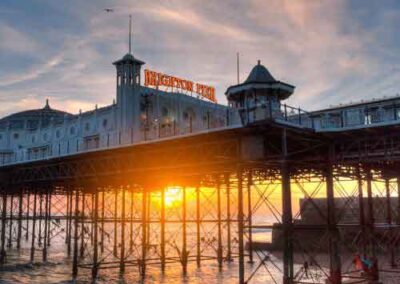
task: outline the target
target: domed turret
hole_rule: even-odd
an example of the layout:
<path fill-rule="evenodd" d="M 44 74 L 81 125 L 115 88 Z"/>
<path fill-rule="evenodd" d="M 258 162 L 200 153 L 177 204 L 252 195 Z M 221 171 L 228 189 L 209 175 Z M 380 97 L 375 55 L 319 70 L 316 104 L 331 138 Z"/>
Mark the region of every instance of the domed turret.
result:
<path fill-rule="evenodd" d="M 258 64 L 254 66 L 245 82 L 237 85 L 231 86 L 227 89 L 226 94 L 227 98 L 229 102 L 243 101 L 246 97 L 251 96 L 263 97 L 270 98 L 274 98 L 280 101 L 288 98 L 294 91 L 295 87 L 286 83 L 278 81 L 273 77 L 266 67 L 262 65 L 260 61 L 258 61 Z"/>
<path fill-rule="evenodd" d="M 287 99 L 293 92 L 295 88 L 294 86 L 278 81 L 274 78 L 265 66 L 261 65 L 261 61 L 258 61 L 258 65 L 254 66 L 245 82 L 237 85 L 231 86 L 227 89 L 226 94 L 230 107 L 237 108 L 239 111 L 243 123 L 250 123 L 257 120 L 270 119 L 281 115 L 281 100 Z"/>

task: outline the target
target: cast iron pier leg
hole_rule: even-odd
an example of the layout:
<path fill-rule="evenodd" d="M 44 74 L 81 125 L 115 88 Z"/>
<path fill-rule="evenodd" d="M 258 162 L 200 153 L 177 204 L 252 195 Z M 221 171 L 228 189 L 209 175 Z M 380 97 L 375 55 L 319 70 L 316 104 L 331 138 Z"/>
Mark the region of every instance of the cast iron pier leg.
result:
<path fill-rule="evenodd" d="M 162 187 L 161 192 L 161 212 L 160 221 L 161 229 L 160 227 L 161 241 L 160 247 L 161 251 L 161 269 L 163 273 L 165 270 L 165 260 L 166 262 L 165 255 L 165 187 Z"/>
<path fill-rule="evenodd" d="M 69 232 L 69 209 L 70 205 L 69 192 L 66 192 L 66 233 L 65 244 L 68 244 L 69 234 L 68 236 Z"/>
<path fill-rule="evenodd" d="M 293 239 L 292 216 L 291 195 L 290 178 L 290 174 L 287 163 L 283 161 L 282 168 L 282 208 L 283 215 L 282 217 L 284 250 L 283 279 L 283 284 L 289 284 L 293 283 L 293 279 L 294 275 L 293 270 Z"/>
<path fill-rule="evenodd" d="M 126 203 L 125 196 L 126 190 L 125 185 L 122 189 L 122 196 L 121 215 L 121 237 L 120 241 L 121 241 L 120 261 L 120 272 L 121 274 L 125 272 L 125 220 L 126 216 L 125 215 L 125 201 Z"/>
<path fill-rule="evenodd" d="M 21 188 L 21 191 L 19 195 L 19 199 L 18 206 L 19 204 L 18 215 L 18 223 L 17 240 L 17 249 L 20 249 L 21 245 L 22 231 L 22 220 L 23 202 L 23 192 Z"/>
<path fill-rule="evenodd" d="M 366 171 L 367 184 L 368 202 L 368 228 L 369 232 L 368 233 L 370 249 L 371 250 L 372 258 L 375 263 L 374 267 L 378 268 L 378 262 L 376 250 L 375 231 L 374 205 L 373 205 L 372 182 L 373 177 L 372 174 L 371 169 L 367 168 Z M 370 272 L 372 280 L 377 281 L 379 280 L 379 271 L 378 269 L 374 269 Z"/>
<path fill-rule="evenodd" d="M 72 190 L 69 194 L 68 199 L 69 197 L 69 204 L 68 221 L 68 232 L 67 237 L 68 235 L 67 241 L 67 245 L 68 257 L 72 256 L 71 255 L 71 248 L 72 230 L 72 213 L 73 197 L 73 193 Z"/>
<path fill-rule="evenodd" d="M 6 259 L 5 243 L 6 239 L 5 240 L 6 223 L 6 219 L 7 201 L 7 197 L 6 193 L 3 193 L 2 196 L 2 212 L 1 239 L 0 259 L 0 264 L 4 264 Z"/>
<path fill-rule="evenodd" d="M 147 193 L 145 188 L 143 188 L 142 195 L 142 212 L 141 216 L 142 220 L 142 244 L 141 242 L 142 250 L 142 256 L 140 266 L 140 270 L 141 276 L 144 280 L 146 273 L 146 268 L 147 240 L 147 222 L 146 218 L 147 216 L 146 212 L 147 212 L 146 208 L 147 204 Z"/>
<path fill-rule="evenodd" d="M 102 255 L 104 252 L 104 241 L 105 227 L 104 229 L 105 221 L 104 219 L 105 215 L 105 193 L 104 188 L 102 192 L 101 215 L 101 228 L 100 245 L 100 251 Z"/>
<path fill-rule="evenodd" d="M 130 200 L 130 232 L 129 251 L 132 252 L 133 250 L 133 244 L 134 246 L 133 239 L 133 228 L 134 210 L 134 193 L 133 189 L 131 189 Z"/>
<path fill-rule="evenodd" d="M 230 262 L 233 261 L 232 255 L 231 242 L 231 208 L 230 189 L 230 177 L 228 173 L 225 178 L 226 188 L 226 201 L 227 227 L 227 251 L 226 260 Z"/>
<path fill-rule="evenodd" d="M 98 192 L 97 189 L 94 195 L 94 212 L 92 212 L 93 220 L 92 219 L 93 225 L 93 244 L 94 242 L 93 249 L 93 256 L 92 277 L 92 282 L 95 283 L 98 275 L 98 270 L 99 266 L 98 259 Z"/>
<path fill-rule="evenodd" d="M 182 199 L 182 245 L 181 258 L 183 273 L 185 276 L 187 273 L 188 256 L 187 245 L 187 237 L 186 218 L 186 201 L 187 203 L 186 196 L 186 187 L 183 187 L 182 192 L 183 190 Z"/>
<path fill-rule="evenodd" d="M 243 238 L 244 230 L 244 224 L 243 203 L 243 188 L 242 173 L 242 169 L 239 165 L 237 172 L 238 186 L 238 230 L 239 262 L 239 284 L 243 284 L 245 283 L 244 262 L 244 242 Z"/>
<path fill-rule="evenodd" d="M 118 192 L 116 189 L 115 193 L 114 212 L 114 239 L 113 254 L 116 258 L 117 256 L 117 250 L 118 244 L 117 240 L 118 234 L 117 229 L 118 231 L 118 224 L 117 220 L 118 216 L 117 209 L 118 211 Z"/>
<path fill-rule="evenodd" d="M 365 219 L 363 190 L 362 175 L 361 177 L 360 167 L 357 168 L 358 189 L 358 193 L 359 213 L 359 221 L 361 232 L 361 254 L 365 259 L 366 255 L 366 236 Z"/>
<path fill-rule="evenodd" d="M 42 253 L 42 258 L 43 262 L 46 262 L 47 260 L 47 253 L 48 245 L 47 240 L 48 236 L 47 229 L 48 231 L 49 214 L 48 210 L 49 206 L 49 191 L 47 191 L 45 197 L 45 216 L 44 223 L 45 221 L 44 228 L 44 238 Z"/>
<path fill-rule="evenodd" d="M 291 198 L 291 194 L 290 171 L 288 163 L 286 159 L 287 155 L 287 150 L 286 129 L 284 129 L 282 135 L 282 149 L 283 157 L 281 166 L 282 192 L 282 211 L 283 241 L 284 244 L 283 249 L 283 284 L 289 284 L 293 283 L 294 278 L 293 257 L 293 223 Z"/>
<path fill-rule="evenodd" d="M 48 209 L 49 223 L 47 234 L 47 245 L 50 246 L 51 244 L 51 225 L 52 203 L 52 193 L 50 192 L 48 205 Z"/>
<path fill-rule="evenodd" d="M 86 208 L 85 199 L 85 194 L 86 193 L 82 192 L 82 201 L 81 218 L 81 233 L 80 250 L 80 257 L 83 258 L 84 256 L 85 242 L 85 206 Z"/>
<path fill-rule="evenodd" d="M 12 237 L 13 219 L 13 213 L 14 207 L 13 209 L 14 198 L 13 194 L 11 194 L 10 199 L 10 211 L 9 216 L 10 214 L 9 221 L 9 232 L 8 243 L 7 247 L 10 248 L 12 247 Z"/>
<path fill-rule="evenodd" d="M 217 256 L 219 269 L 221 272 L 222 268 L 223 259 L 222 240 L 222 230 L 221 211 L 221 188 L 219 178 L 219 176 L 217 176 L 217 189 L 216 187 L 217 193 L 217 221 L 218 237 L 217 242 L 218 240 Z"/>
<path fill-rule="evenodd" d="M 30 193 L 28 192 L 27 196 L 26 215 L 26 227 L 25 240 L 28 241 L 29 237 L 29 219 L 30 215 L 29 217 L 30 205 Z"/>
<path fill-rule="evenodd" d="M 73 257 L 73 267 L 72 276 L 74 280 L 76 280 L 78 273 L 78 244 L 79 236 L 78 232 L 79 224 L 79 192 L 80 191 L 76 190 L 75 199 L 75 205 L 74 224 L 74 238 Z"/>
<path fill-rule="evenodd" d="M 252 178 L 252 174 L 251 170 L 249 170 L 247 178 L 247 187 L 248 215 L 248 243 L 249 259 L 249 263 L 254 263 L 253 258 L 253 249 L 252 230 L 252 211 L 251 192 Z"/>
<path fill-rule="evenodd" d="M 196 250 L 197 248 L 196 259 L 197 267 L 200 267 L 201 265 L 201 236 L 200 238 L 201 230 L 201 224 L 200 205 L 200 186 L 197 186 L 196 189 Z"/>
<path fill-rule="evenodd" d="M 33 198 L 34 198 L 33 210 L 31 236 L 31 246 L 30 261 L 32 262 L 34 261 L 35 249 L 35 235 L 36 227 L 36 223 L 37 199 L 37 194 L 35 190 L 34 194 Z"/>
<path fill-rule="evenodd" d="M 386 220 L 388 227 L 389 225 L 389 230 L 391 238 L 392 241 L 389 243 L 390 251 L 390 263 L 392 268 L 396 268 L 395 251 L 395 245 L 393 242 L 394 231 L 392 229 L 392 217 L 391 200 L 390 185 L 390 181 L 387 177 L 385 180 L 386 198 Z"/>
<path fill-rule="evenodd" d="M 327 198 L 328 227 L 329 233 L 329 246 L 330 266 L 330 270 L 329 283 L 334 284 L 342 284 L 341 266 L 341 262 L 339 252 L 337 223 L 336 219 L 334 195 L 334 191 L 333 170 L 332 164 L 329 163 L 326 170 L 326 176 Z"/>

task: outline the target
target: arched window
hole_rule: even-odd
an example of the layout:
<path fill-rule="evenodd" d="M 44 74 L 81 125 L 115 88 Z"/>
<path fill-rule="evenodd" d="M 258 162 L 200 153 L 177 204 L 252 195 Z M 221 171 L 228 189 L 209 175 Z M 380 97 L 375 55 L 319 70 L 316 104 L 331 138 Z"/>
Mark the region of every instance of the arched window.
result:
<path fill-rule="evenodd" d="M 196 117 L 196 115 L 193 109 L 191 108 L 187 108 L 183 113 L 183 119 L 186 121 L 194 121 Z"/>

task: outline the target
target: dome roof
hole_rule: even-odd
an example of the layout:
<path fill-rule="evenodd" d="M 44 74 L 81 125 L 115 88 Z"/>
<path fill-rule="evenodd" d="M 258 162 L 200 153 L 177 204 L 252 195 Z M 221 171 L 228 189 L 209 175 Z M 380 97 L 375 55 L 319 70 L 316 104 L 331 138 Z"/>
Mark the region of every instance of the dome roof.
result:
<path fill-rule="evenodd" d="M 43 108 L 39 109 L 36 109 L 28 110 L 12 114 L 1 119 L 0 118 L 0 122 L 2 122 L 14 120 L 28 120 L 32 119 L 36 120 L 45 119 L 53 119 L 51 118 L 59 119 L 64 118 L 65 115 L 69 116 L 73 115 L 71 114 L 63 111 L 52 109 L 49 105 L 48 99 L 47 101 L 46 99 L 46 104 Z"/>
<path fill-rule="evenodd" d="M 261 65 L 260 60 L 259 60 L 257 65 L 255 66 L 254 66 L 245 82 L 246 83 L 269 83 L 274 82 L 276 81 L 265 66 Z"/>

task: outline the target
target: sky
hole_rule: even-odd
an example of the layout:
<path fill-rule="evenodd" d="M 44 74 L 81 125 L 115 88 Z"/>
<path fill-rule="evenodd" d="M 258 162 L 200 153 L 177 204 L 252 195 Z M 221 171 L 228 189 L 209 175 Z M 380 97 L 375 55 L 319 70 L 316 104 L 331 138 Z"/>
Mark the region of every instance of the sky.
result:
<path fill-rule="evenodd" d="M 225 91 L 230 85 L 236 84 L 236 52 L 240 53 L 240 81 L 244 81 L 254 65 L 260 60 L 276 79 L 296 86 L 295 92 L 285 103 L 308 110 L 314 110 L 331 106 L 376 98 L 394 96 L 400 93 L 400 0 L 342 0 L 220 0 L 216 1 L 192 0 L 154 0 L 150 1 L 134 0 L 109 1 L 101 0 L 94 1 L 76 0 L 63 1 L 43 0 L 24 1 L 20 0 L 0 0 L 0 116 L 27 109 L 43 107 L 47 97 L 52 107 L 73 113 L 111 104 L 116 95 L 116 78 L 113 63 L 128 52 L 128 15 L 133 14 L 133 55 L 146 63 L 145 68 L 214 86 L 219 103 L 226 104 Z M 104 8 L 112 8 L 114 12 L 105 12 Z"/>

